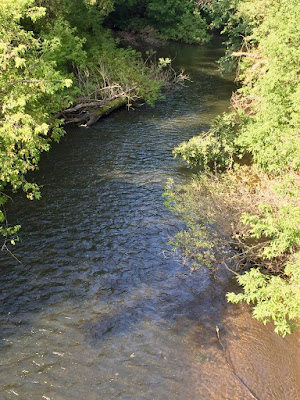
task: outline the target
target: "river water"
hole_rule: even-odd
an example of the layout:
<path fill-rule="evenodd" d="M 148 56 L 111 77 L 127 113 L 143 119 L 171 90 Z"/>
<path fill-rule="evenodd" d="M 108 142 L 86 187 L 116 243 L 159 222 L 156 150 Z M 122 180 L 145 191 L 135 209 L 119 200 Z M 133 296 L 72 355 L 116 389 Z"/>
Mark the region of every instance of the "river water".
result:
<path fill-rule="evenodd" d="M 236 287 L 225 274 L 213 275 L 205 268 L 191 274 L 178 255 L 173 254 L 167 240 L 182 227 L 182 223 L 163 206 L 162 189 L 169 177 L 184 183 L 191 174 L 180 162 L 172 158 L 171 150 L 174 146 L 205 129 L 214 116 L 226 110 L 233 87 L 232 80 L 219 77 L 215 61 L 222 55 L 222 48 L 170 45 L 164 52 L 176 57 L 175 64 L 186 68 L 193 81 L 186 87 L 170 94 L 154 108 L 144 106 L 131 111 L 118 111 L 90 129 L 75 128 L 42 159 L 40 170 L 33 178 L 42 186 L 42 201 L 30 202 L 17 195 L 9 209 L 10 223 L 21 223 L 23 227 L 14 253 L 23 263 L 19 264 L 6 254 L 2 254 L 0 279 L 1 295 L 1 376 L 0 399 L 103 400 L 223 400 L 273 399 L 280 400 L 300 399 L 300 354 L 297 334 L 283 340 L 274 333 L 271 326 L 266 327 L 253 320 L 248 307 L 228 305 L 224 299 L 226 291 Z M 220 330 L 218 341 L 216 327 Z"/>

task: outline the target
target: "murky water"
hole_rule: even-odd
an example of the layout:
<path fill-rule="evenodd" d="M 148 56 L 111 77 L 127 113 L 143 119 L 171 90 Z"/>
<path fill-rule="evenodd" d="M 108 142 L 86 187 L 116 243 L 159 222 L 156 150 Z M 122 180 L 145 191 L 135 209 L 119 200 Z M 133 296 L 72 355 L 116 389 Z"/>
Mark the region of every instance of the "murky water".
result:
<path fill-rule="evenodd" d="M 1 298 L 1 384 L 0 399 L 103 400 L 182 400 L 229 399 L 292 400 L 300 398 L 300 349 L 297 335 L 282 339 L 272 332 L 272 327 L 265 327 L 251 319 L 248 307 L 227 305 L 223 297 L 231 284 L 226 276 L 213 276 L 205 269 L 193 274 L 171 254 L 168 240 L 182 225 L 165 207 L 161 196 L 167 178 L 185 181 L 190 174 L 177 160 L 173 160 L 171 151 L 174 146 L 205 129 L 213 117 L 226 109 L 233 86 L 232 81 L 219 77 L 215 63 L 223 50 L 188 46 L 174 46 L 169 49 L 178 66 L 185 66 L 193 81 L 188 87 L 171 94 L 154 108 L 145 106 L 129 112 L 125 110 L 117 112 L 89 130 L 75 128 L 43 159 L 39 173 L 33 177 L 43 185 L 43 200 L 30 203 L 17 196 L 9 211 L 10 223 L 22 223 L 21 240 L 14 251 L 23 264 L 18 264 L 10 257 L 2 255 L 0 276 Z M 220 343 L 216 334 L 216 325 L 220 328 Z"/>

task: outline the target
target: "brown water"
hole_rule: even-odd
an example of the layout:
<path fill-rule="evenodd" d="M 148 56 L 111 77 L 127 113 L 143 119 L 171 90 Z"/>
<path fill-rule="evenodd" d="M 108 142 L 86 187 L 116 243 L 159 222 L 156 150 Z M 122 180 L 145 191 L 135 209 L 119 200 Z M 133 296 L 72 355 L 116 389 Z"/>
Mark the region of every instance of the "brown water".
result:
<path fill-rule="evenodd" d="M 187 87 L 169 95 L 154 108 L 145 106 L 129 112 L 125 110 L 116 113 L 89 130 L 74 128 L 42 161 L 40 171 L 33 178 L 43 185 L 43 200 L 30 203 L 17 195 L 9 211 L 10 223 L 22 223 L 21 240 L 14 251 L 22 264 L 3 254 L 0 273 L 1 301 L 1 380 L 0 399 L 103 400 L 196 400 L 300 399 L 300 352 L 297 334 L 283 339 L 274 334 L 271 326 L 265 327 L 252 319 L 248 307 L 227 305 L 224 293 L 234 285 L 224 272 L 214 277 L 206 268 L 192 274 L 172 252 L 167 240 L 182 227 L 182 223 L 163 206 L 162 191 L 168 177 L 184 183 L 190 174 L 177 160 L 173 160 L 171 151 L 174 146 L 205 129 L 213 117 L 226 109 L 233 86 L 232 81 L 219 77 L 215 63 L 223 49 L 176 45 L 164 50 L 165 56 L 177 54 L 176 64 L 185 67 L 194 81 Z M 216 325 L 220 330 L 219 341 L 216 332 Z"/>

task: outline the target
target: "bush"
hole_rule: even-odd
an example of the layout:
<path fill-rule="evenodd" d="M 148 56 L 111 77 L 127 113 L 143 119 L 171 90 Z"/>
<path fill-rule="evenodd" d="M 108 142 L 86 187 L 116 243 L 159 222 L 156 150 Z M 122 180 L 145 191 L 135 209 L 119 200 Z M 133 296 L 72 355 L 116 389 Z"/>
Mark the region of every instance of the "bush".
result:
<path fill-rule="evenodd" d="M 293 261 L 287 262 L 284 272 L 284 279 L 279 276 L 272 276 L 261 273 L 259 269 L 254 268 L 238 278 L 238 282 L 243 288 L 243 293 L 236 294 L 234 293 L 227 293 L 228 302 L 236 303 L 243 301 L 254 304 L 253 311 L 253 316 L 257 319 L 265 324 L 273 320 L 275 327 L 275 332 L 283 336 L 292 333 L 300 323 L 300 252 L 294 254 Z"/>
<path fill-rule="evenodd" d="M 300 253 L 300 175 L 293 173 L 287 175 L 273 177 L 269 176 L 254 166 L 235 167 L 221 174 L 213 174 L 207 171 L 196 176 L 186 185 L 175 185 L 170 181 L 165 190 L 166 205 L 183 218 L 188 228 L 178 233 L 171 242 L 176 248 L 180 248 L 184 255 L 190 259 L 194 270 L 204 266 L 211 268 L 224 267 L 237 274 L 239 283 L 243 288 L 243 294 L 228 294 L 228 300 L 233 302 L 246 301 L 254 304 L 253 313 L 254 317 L 264 322 L 273 321 L 275 325 L 275 331 L 283 335 L 292 332 L 300 317 L 300 300 L 299 296 L 300 272 L 299 265 Z M 251 270 L 243 275 L 238 275 L 246 268 Z"/>
<path fill-rule="evenodd" d="M 202 132 L 201 135 L 193 137 L 188 141 L 182 143 L 173 150 L 174 157 L 181 157 L 190 167 L 194 167 L 198 165 L 205 169 L 218 169 L 232 166 L 234 156 L 241 157 L 243 153 L 241 148 L 235 145 L 237 119 L 235 113 L 225 114 L 216 118 L 212 124 L 208 132 Z"/>

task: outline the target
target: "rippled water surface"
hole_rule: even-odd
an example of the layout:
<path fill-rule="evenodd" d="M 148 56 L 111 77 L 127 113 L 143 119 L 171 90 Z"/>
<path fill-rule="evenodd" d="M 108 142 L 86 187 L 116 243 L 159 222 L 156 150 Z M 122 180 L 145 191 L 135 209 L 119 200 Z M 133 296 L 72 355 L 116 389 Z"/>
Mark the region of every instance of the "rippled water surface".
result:
<path fill-rule="evenodd" d="M 33 178 L 42 185 L 43 199 L 38 202 L 29 202 L 17 195 L 9 211 L 10 223 L 22 223 L 21 240 L 14 251 L 22 264 L 3 254 L 0 273 L 1 299 L 1 376 L 0 399 L 103 400 L 188 400 L 223 399 L 236 400 L 261 399 L 292 400 L 300 398 L 300 355 L 298 337 L 292 336 L 283 340 L 274 334 L 271 327 L 265 327 L 251 319 L 248 307 L 227 306 L 223 296 L 231 284 L 226 276 L 213 276 L 205 269 L 193 274 L 170 251 L 168 240 L 183 224 L 163 206 L 162 191 L 168 177 L 185 182 L 190 174 L 177 160 L 173 160 L 171 151 L 174 146 L 205 129 L 213 117 L 228 108 L 233 83 L 219 76 L 215 62 L 222 53 L 221 49 L 177 45 L 164 50 L 165 55 L 176 56 L 175 64 L 186 67 L 193 81 L 185 88 L 169 95 L 154 108 L 144 106 L 130 112 L 123 110 L 115 113 L 90 129 L 71 129 L 59 145 L 43 158 L 40 170 Z M 216 335 L 216 325 L 220 330 L 221 344 Z"/>

